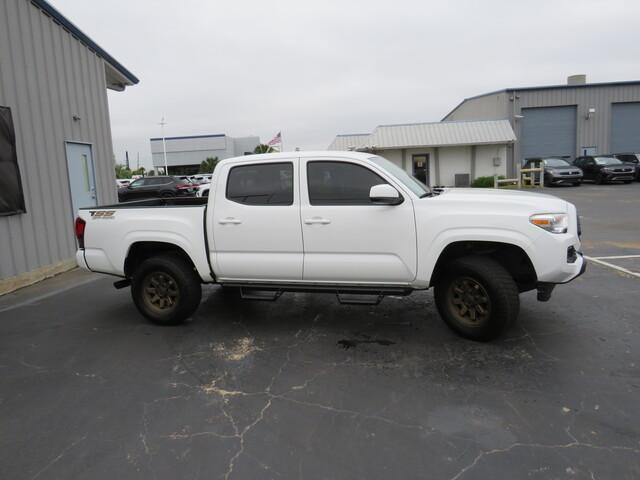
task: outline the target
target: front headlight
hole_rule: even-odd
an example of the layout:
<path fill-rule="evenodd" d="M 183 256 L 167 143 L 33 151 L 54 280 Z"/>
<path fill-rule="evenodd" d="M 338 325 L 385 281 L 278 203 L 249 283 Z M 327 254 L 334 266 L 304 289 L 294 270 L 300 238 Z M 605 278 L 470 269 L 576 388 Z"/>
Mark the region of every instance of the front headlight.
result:
<path fill-rule="evenodd" d="M 538 214 L 530 216 L 530 223 L 539 227 L 551 233 L 559 234 L 567 232 L 569 223 L 569 215 L 564 213 L 558 213 L 556 214 Z"/>

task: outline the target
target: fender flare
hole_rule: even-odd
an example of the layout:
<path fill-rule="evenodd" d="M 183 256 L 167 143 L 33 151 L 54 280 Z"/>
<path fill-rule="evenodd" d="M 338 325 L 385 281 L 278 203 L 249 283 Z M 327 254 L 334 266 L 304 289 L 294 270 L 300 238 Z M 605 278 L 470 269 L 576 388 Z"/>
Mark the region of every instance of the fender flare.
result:
<path fill-rule="evenodd" d="M 419 267 L 420 277 L 425 279 L 430 283 L 433 274 L 438 261 L 446 248 L 455 243 L 460 242 L 485 242 L 498 243 L 516 246 L 523 250 L 531 262 L 536 273 L 539 271 L 536 265 L 535 255 L 533 255 L 533 241 L 525 235 L 515 230 L 490 228 L 476 228 L 462 227 L 456 228 L 448 229 L 440 233 L 434 238 L 431 249 L 424 257 L 419 260 Z"/>

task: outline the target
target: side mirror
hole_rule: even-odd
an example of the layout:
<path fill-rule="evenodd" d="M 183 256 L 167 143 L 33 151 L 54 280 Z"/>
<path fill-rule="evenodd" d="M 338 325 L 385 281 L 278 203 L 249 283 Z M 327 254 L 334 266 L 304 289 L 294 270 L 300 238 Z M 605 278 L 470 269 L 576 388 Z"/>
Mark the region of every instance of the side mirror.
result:
<path fill-rule="evenodd" d="M 388 184 L 379 184 L 371 187 L 370 192 L 370 198 L 372 203 L 380 205 L 398 205 L 402 203 L 404 199 L 396 189 L 392 186 Z"/>

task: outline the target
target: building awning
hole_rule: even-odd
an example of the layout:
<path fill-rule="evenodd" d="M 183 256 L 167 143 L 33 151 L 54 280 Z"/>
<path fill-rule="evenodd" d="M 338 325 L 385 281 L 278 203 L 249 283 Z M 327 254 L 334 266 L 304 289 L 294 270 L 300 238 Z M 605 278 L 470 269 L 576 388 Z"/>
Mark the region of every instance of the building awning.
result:
<path fill-rule="evenodd" d="M 114 90 L 121 91 L 127 87 L 139 83 L 139 79 L 96 43 L 69 20 L 45 0 L 31 0 L 33 4 L 39 8 L 52 18 L 98 56 L 104 60 L 105 64 L 105 75 L 107 88 Z"/>
<path fill-rule="evenodd" d="M 492 120 L 490 121 L 461 121 L 384 125 L 377 126 L 371 134 L 347 135 L 338 135 L 330 145 L 329 150 L 382 150 L 404 148 L 439 147 L 448 146 L 483 145 L 512 143 L 517 139 L 508 120 Z"/>

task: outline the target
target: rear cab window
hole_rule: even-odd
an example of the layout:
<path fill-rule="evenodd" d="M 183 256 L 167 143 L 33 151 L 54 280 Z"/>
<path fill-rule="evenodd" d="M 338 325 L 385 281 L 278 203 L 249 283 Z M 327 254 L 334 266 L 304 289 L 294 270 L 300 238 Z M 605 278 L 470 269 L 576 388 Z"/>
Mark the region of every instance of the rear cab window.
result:
<path fill-rule="evenodd" d="M 293 204 L 293 162 L 280 162 L 278 163 L 266 163 L 234 166 L 230 169 L 227 180 L 226 193 L 226 198 L 231 201 L 242 204 L 257 206 L 285 206 Z"/>

